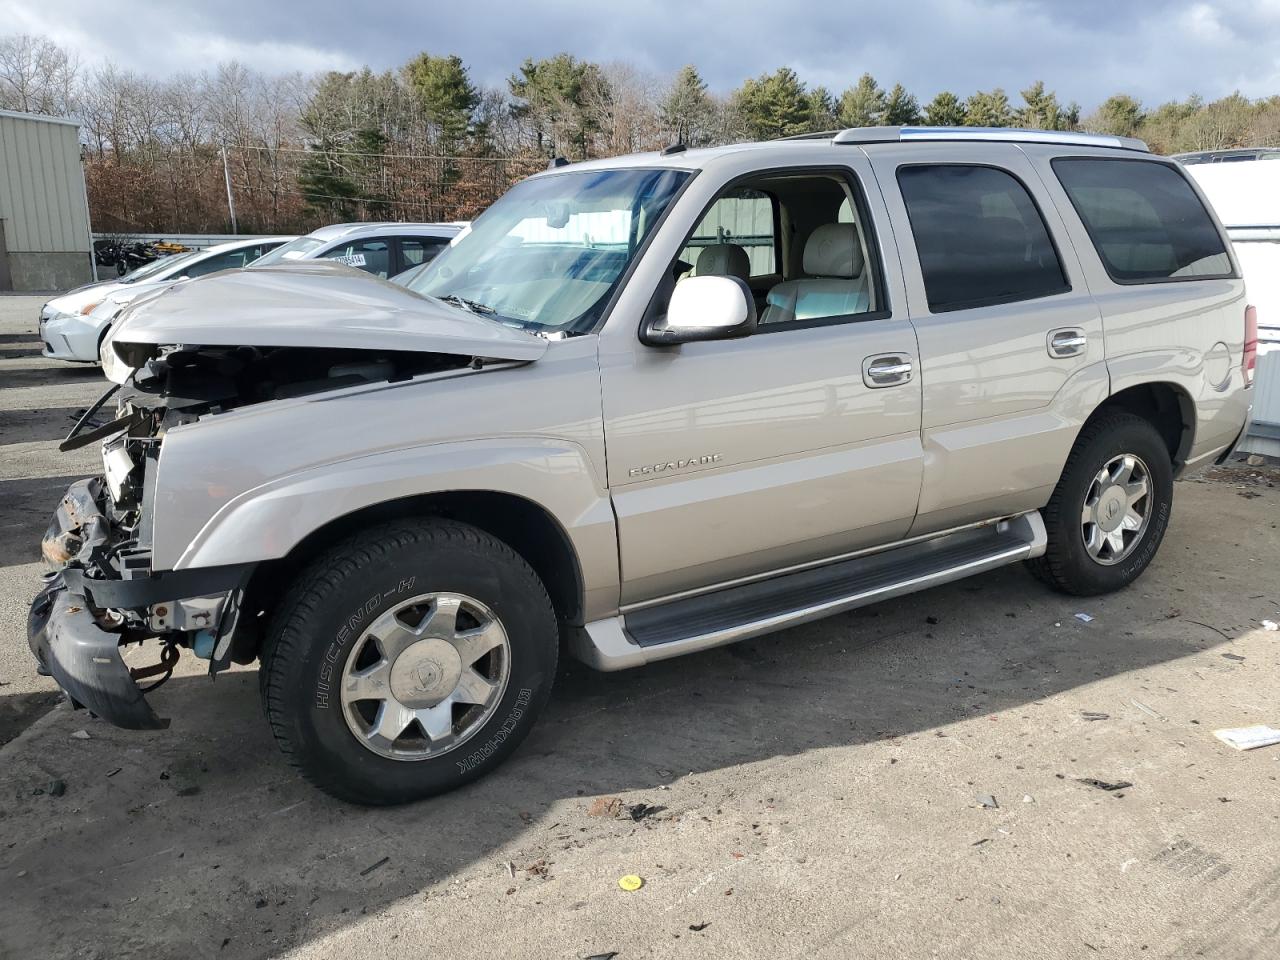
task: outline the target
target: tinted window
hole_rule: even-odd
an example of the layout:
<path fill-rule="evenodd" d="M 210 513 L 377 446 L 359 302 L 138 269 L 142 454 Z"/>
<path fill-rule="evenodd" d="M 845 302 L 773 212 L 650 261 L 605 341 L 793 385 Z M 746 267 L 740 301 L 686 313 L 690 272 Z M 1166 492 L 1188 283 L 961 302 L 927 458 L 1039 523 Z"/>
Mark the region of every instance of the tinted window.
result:
<path fill-rule="evenodd" d="M 387 278 L 390 268 L 389 241 L 382 239 L 369 239 L 343 243 L 319 256 L 323 259 L 337 260 L 350 266 L 383 278 Z"/>
<path fill-rule="evenodd" d="M 1119 283 L 1230 276 L 1233 270 L 1224 244 L 1207 211 L 1182 173 L 1172 166 L 1152 161 L 1093 159 L 1055 159 L 1052 166 L 1086 228 L 1109 275 Z"/>
<path fill-rule="evenodd" d="M 695 265 L 701 251 L 708 246 L 734 244 L 744 248 L 750 260 L 750 273 L 751 277 L 771 275 L 778 273 L 775 245 L 776 232 L 774 202 L 766 193 L 749 188 L 738 188 L 719 198 L 696 227 L 679 259 Z"/>
<path fill-rule="evenodd" d="M 898 170 L 898 180 L 907 209 L 919 256 L 929 307 L 934 312 L 1038 298 L 1070 289 L 1042 217 L 1023 185 L 1007 172 L 989 166 L 906 166 Z"/>

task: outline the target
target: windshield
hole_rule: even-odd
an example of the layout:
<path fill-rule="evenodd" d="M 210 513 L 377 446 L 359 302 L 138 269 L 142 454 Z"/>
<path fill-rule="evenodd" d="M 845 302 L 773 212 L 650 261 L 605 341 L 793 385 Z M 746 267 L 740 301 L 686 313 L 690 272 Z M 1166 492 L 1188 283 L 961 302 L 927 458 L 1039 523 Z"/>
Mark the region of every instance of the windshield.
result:
<path fill-rule="evenodd" d="M 582 332 L 590 329 L 600 316 L 613 290 L 689 174 L 681 171 L 617 169 L 573 172 L 534 178 L 516 185 L 408 283 L 409 290 L 442 299 L 496 320 L 540 332 Z"/>
<path fill-rule="evenodd" d="M 160 274 L 171 268 L 186 262 L 196 257 L 199 252 L 192 251 L 184 253 L 165 256 L 151 262 L 133 271 L 119 280 L 124 283 L 131 283 L 148 278 L 157 279 Z"/>
<path fill-rule="evenodd" d="M 312 236 L 302 236 L 280 246 L 251 262 L 250 266 L 264 266 L 286 261 L 301 259 L 307 254 L 321 246 L 325 242 Z"/>

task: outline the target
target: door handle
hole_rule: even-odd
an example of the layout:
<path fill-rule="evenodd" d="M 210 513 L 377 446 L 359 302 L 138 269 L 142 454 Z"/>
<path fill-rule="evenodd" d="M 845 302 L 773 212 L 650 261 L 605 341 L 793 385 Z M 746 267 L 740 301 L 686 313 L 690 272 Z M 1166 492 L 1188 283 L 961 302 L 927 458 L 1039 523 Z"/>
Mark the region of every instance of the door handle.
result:
<path fill-rule="evenodd" d="M 1087 347 L 1087 337 L 1083 329 L 1074 327 L 1053 330 L 1048 333 L 1047 349 L 1050 356 L 1056 358 L 1066 358 L 1078 356 L 1084 353 Z"/>
<path fill-rule="evenodd" d="M 910 381 L 913 368 L 910 356 L 905 354 L 885 354 L 866 358 L 863 363 L 863 376 L 864 384 L 873 389 L 902 384 Z"/>

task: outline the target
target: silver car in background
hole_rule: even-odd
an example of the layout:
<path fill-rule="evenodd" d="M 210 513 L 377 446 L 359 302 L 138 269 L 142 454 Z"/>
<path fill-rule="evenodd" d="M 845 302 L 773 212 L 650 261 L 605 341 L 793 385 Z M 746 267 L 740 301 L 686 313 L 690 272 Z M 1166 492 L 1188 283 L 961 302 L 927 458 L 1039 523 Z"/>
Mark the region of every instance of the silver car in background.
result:
<path fill-rule="evenodd" d="M 269 266 L 297 261 L 325 259 L 334 260 L 384 279 L 390 278 L 429 262 L 468 226 L 464 223 L 346 223 L 323 227 L 278 248 L 257 262 L 254 266 Z"/>
<path fill-rule="evenodd" d="M 203 276 L 227 269 L 241 268 L 295 238 L 291 235 L 247 238 L 158 259 L 121 278 L 86 285 L 48 301 L 41 310 L 39 328 L 43 356 L 73 362 L 98 363 L 101 341 L 111 322 L 123 306 L 143 293 L 159 289 L 178 280 Z"/>

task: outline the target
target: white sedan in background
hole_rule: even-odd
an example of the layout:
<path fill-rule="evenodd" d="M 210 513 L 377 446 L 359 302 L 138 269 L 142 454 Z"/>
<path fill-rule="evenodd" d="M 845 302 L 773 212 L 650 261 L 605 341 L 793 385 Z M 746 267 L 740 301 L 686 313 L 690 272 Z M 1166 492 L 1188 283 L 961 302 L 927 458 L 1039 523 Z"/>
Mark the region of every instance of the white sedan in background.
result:
<path fill-rule="evenodd" d="M 47 302 L 42 309 L 39 322 L 39 333 L 44 357 L 72 362 L 98 362 L 100 343 L 110 322 L 125 304 L 141 294 L 177 281 L 244 266 L 295 238 L 290 236 L 248 238 L 217 245 L 206 249 L 164 257 L 144 266 L 120 279 L 86 285 Z"/>

